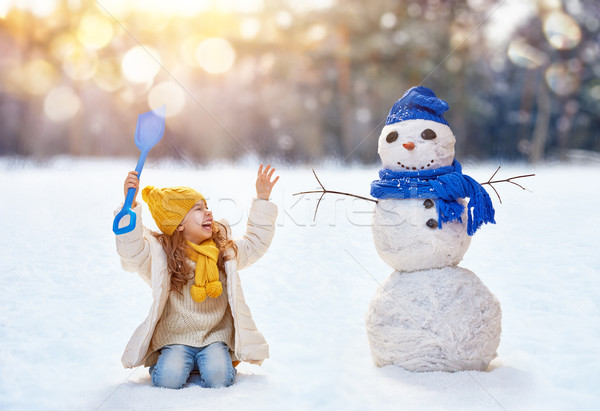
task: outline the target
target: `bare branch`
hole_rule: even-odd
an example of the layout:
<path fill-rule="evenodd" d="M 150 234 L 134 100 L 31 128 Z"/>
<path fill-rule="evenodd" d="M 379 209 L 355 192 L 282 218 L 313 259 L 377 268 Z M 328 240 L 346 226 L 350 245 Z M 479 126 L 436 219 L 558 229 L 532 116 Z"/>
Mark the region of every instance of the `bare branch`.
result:
<path fill-rule="evenodd" d="M 320 181 L 314 169 L 312 169 L 312 171 L 317 181 L 323 190 L 325 190 L 325 188 L 321 182 Z"/>
<path fill-rule="evenodd" d="M 500 170 L 501 166 L 498 166 L 498 167 L 494 173 L 492 175 L 488 181 L 488 182 L 492 180 L 490 179 L 493 179 L 498 172 Z"/>
<path fill-rule="evenodd" d="M 494 191 L 498 197 L 498 199 L 502 205 L 502 201 L 500 197 L 498 192 L 493 185 L 498 183 L 505 182 L 513 184 L 517 186 L 526 191 L 531 191 L 519 184 L 513 181 L 514 179 L 530 177 L 535 176 L 535 174 L 530 174 L 514 176 L 506 179 L 492 181 L 492 180 L 500 169 L 500 165 L 496 170 L 488 180 L 489 181 L 479 184 L 484 185 L 489 185 Z"/>
<path fill-rule="evenodd" d="M 500 204 L 502 204 L 502 202 L 501 198 L 499 194 L 493 185 L 490 184 L 490 186 L 493 190 L 497 196 L 499 200 Z"/>
<path fill-rule="evenodd" d="M 321 194 L 317 203 L 313 219 L 316 219 L 316 215 L 320 204 L 325 194 L 335 194 L 348 196 L 357 198 L 377 203 L 378 201 L 374 199 L 360 196 L 349 193 L 336 191 L 327 190 L 321 182 L 318 177 L 316 173 L 313 168 L 313 173 L 315 177 L 321 188 L 321 190 L 307 191 L 300 192 L 292 194 L 294 196 L 302 194 L 310 194 L 314 193 Z"/>
<path fill-rule="evenodd" d="M 314 221 L 316 220 L 316 216 L 320 203 L 324 196 L 326 192 L 324 190 L 323 192 L 319 198 L 319 199 L 316 206 L 315 211 L 313 218 L 313 222 Z"/>

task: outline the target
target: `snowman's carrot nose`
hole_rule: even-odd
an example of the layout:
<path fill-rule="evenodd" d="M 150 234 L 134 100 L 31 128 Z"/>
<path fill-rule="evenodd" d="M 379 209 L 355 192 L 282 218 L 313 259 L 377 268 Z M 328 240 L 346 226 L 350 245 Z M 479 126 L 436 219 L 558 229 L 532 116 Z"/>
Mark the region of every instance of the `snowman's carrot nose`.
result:
<path fill-rule="evenodd" d="M 406 149 L 410 151 L 414 149 L 415 148 L 415 144 L 412 142 L 408 142 L 410 143 L 405 143 L 404 142 L 403 147 Z"/>

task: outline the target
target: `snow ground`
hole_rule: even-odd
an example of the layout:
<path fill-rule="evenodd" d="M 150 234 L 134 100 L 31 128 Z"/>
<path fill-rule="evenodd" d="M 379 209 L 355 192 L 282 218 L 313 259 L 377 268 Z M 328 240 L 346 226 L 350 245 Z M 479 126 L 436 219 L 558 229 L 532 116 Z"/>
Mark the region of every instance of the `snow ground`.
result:
<path fill-rule="evenodd" d="M 371 297 L 392 270 L 379 259 L 372 243 L 369 222 L 373 203 L 334 196 L 323 199 L 315 222 L 311 221 L 318 196 L 292 197 L 292 193 L 317 187 L 309 168 L 282 168 L 273 198 L 280 208 L 276 236 L 268 253 L 255 265 L 241 272 L 244 290 L 258 326 L 271 345 L 271 357 L 262 367 L 240 364 L 235 386 L 209 391 L 191 383 L 177 391 L 153 388 L 146 369 L 125 370 L 120 363 L 120 355 L 131 333 L 147 314 L 151 300 L 150 290 L 140 278 L 121 269 L 115 250 L 112 230 L 112 213 L 122 199 L 122 180 L 136 160 L 59 159 L 41 167 L 0 158 L 0 222 L 0 410 L 91 410 L 167 409 L 302 410 L 434 409 L 447 410 L 591 410 L 600 408 L 600 261 L 597 242 L 600 165 L 504 165 L 499 177 L 535 172 L 538 176 L 521 182 L 533 192 L 526 192 L 508 184 L 498 186 L 504 205 L 495 200 L 497 225 L 487 225 L 477 233 L 461 265 L 475 272 L 498 298 L 503 308 L 503 334 L 498 356 L 488 372 L 411 373 L 395 367 L 377 368 L 372 365 L 363 319 Z M 243 232 L 255 176 L 255 166 L 215 164 L 200 169 L 169 164 L 147 164 L 142 177 L 142 185 L 191 185 L 207 196 L 217 218 L 228 218 L 238 236 Z M 368 196 L 370 182 L 377 177 L 377 168 L 329 166 L 316 167 L 322 182 L 330 189 Z M 462 164 L 466 173 L 483 182 L 494 172 L 496 164 Z M 144 224 L 154 227 L 146 208 Z"/>

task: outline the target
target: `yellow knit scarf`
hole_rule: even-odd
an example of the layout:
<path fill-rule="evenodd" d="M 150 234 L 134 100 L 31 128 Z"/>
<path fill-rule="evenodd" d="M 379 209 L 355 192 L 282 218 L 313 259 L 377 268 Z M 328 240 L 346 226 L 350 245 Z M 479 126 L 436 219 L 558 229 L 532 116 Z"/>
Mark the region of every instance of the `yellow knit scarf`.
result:
<path fill-rule="evenodd" d="M 207 296 L 215 298 L 221 295 L 222 291 L 222 285 L 219 279 L 219 271 L 217 265 L 217 259 L 219 254 L 219 250 L 216 246 L 214 240 L 210 239 L 203 242 L 199 245 L 194 244 L 188 241 L 188 256 L 191 260 L 196 261 L 195 276 L 194 283 L 191 287 L 190 292 L 193 300 L 200 303 L 204 301 Z"/>

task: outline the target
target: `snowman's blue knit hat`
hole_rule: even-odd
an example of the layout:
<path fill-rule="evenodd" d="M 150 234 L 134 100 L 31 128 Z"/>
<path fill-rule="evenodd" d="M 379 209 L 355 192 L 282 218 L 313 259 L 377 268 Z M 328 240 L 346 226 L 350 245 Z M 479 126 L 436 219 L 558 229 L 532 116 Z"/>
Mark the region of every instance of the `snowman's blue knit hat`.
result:
<path fill-rule="evenodd" d="M 449 109 L 448 103 L 436 97 L 435 93 L 431 89 L 421 86 L 417 86 L 406 91 L 402 98 L 397 101 L 393 106 L 386 120 L 386 125 L 392 124 L 407 120 L 420 119 L 435 121 L 449 126 L 448 122 L 443 118 L 443 113 Z"/>

